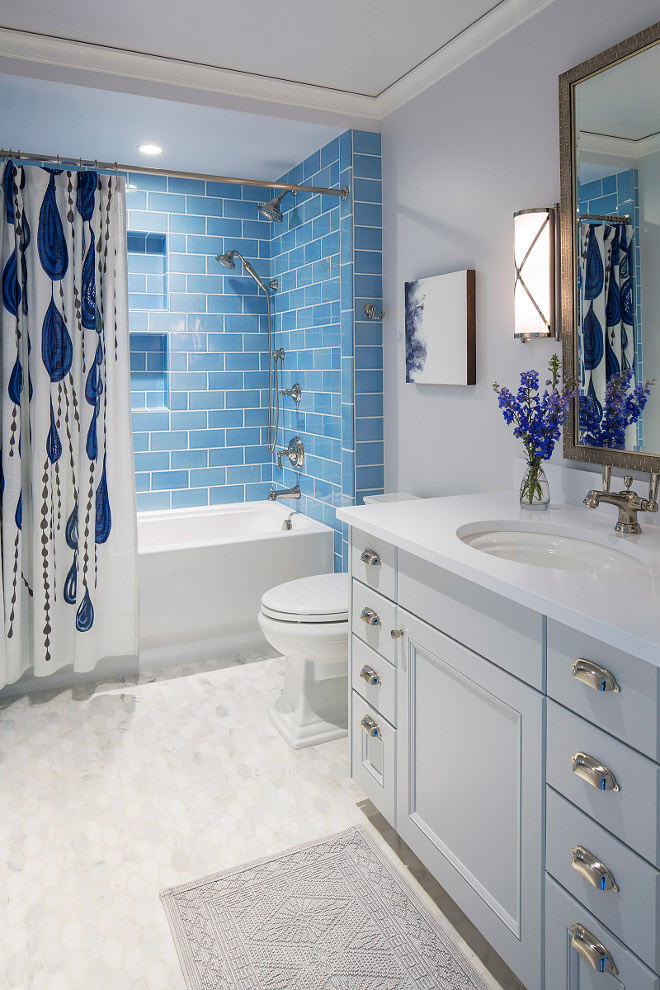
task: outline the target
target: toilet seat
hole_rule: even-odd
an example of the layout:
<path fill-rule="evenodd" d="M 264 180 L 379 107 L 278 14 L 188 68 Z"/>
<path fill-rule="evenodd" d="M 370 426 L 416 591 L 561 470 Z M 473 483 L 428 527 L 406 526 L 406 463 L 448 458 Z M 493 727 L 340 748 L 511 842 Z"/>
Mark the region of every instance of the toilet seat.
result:
<path fill-rule="evenodd" d="M 348 576 L 344 574 L 320 574 L 285 583 L 268 590 L 262 597 L 261 613 L 265 616 L 276 621 L 305 624 L 326 623 L 346 623 L 348 619 L 348 599 L 349 589 Z"/>

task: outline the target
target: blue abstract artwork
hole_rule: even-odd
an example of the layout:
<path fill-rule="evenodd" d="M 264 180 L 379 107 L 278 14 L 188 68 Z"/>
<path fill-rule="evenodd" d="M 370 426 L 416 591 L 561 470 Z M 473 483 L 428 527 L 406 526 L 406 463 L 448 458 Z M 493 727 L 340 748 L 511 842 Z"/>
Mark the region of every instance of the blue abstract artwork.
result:
<path fill-rule="evenodd" d="M 465 270 L 456 272 L 405 282 L 405 332 L 406 382 L 416 384 L 476 384 L 474 285 L 474 270 Z"/>

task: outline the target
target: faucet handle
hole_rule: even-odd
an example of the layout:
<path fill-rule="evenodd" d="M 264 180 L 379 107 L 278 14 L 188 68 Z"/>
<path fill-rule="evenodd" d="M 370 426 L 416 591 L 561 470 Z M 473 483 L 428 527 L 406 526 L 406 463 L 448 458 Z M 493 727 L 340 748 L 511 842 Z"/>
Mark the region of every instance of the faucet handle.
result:
<path fill-rule="evenodd" d="M 627 491 L 629 492 L 633 482 L 633 477 L 631 476 L 625 476 L 624 479 L 624 484 L 626 488 Z"/>

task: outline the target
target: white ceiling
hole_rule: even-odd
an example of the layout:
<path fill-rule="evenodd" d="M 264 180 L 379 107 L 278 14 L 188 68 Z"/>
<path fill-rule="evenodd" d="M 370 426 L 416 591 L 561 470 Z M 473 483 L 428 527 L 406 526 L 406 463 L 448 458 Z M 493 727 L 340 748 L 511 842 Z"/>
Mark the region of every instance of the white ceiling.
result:
<path fill-rule="evenodd" d="M 55 5 L 39 0 L 23 0 L 19 3 L 4 4 L 0 19 L 3 27 L 150 54 L 375 97 L 493 9 L 511 4 L 510 0 L 384 0 L 289 0 L 281 6 L 269 0 L 186 0 L 185 4 L 155 0 L 115 0 L 111 3 L 59 0 Z"/>
<path fill-rule="evenodd" d="M 341 128 L 182 103 L 14 76 L 0 75 L 0 143 L 4 148 L 46 155 L 62 155 L 132 164 L 153 165 L 158 168 L 260 179 L 273 181 L 340 133 Z M 161 156 L 146 158 L 137 151 L 137 145 L 146 142 L 158 143 L 164 150 Z"/>

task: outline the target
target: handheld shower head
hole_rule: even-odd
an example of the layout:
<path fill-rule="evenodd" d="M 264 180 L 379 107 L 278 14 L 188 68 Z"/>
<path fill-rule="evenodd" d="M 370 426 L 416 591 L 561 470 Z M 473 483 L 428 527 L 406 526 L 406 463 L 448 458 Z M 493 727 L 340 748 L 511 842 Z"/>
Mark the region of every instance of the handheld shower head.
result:
<path fill-rule="evenodd" d="M 216 260 L 225 267 L 231 270 L 235 270 L 234 256 L 238 256 L 240 259 L 246 272 L 250 275 L 261 289 L 268 295 L 266 286 L 262 280 L 257 274 L 251 263 L 244 258 L 238 250 L 228 250 L 224 255 L 216 254 Z"/>
<path fill-rule="evenodd" d="M 235 263 L 233 259 L 234 255 L 236 252 L 232 250 L 225 252 L 225 254 L 216 256 L 216 260 L 222 265 L 227 268 L 233 270 L 235 269 Z"/>
<path fill-rule="evenodd" d="M 290 191 L 294 196 L 296 194 L 291 190 L 285 190 L 269 202 L 258 203 L 258 210 L 265 218 L 279 223 L 283 222 L 283 215 L 280 206 L 282 198 Z"/>

